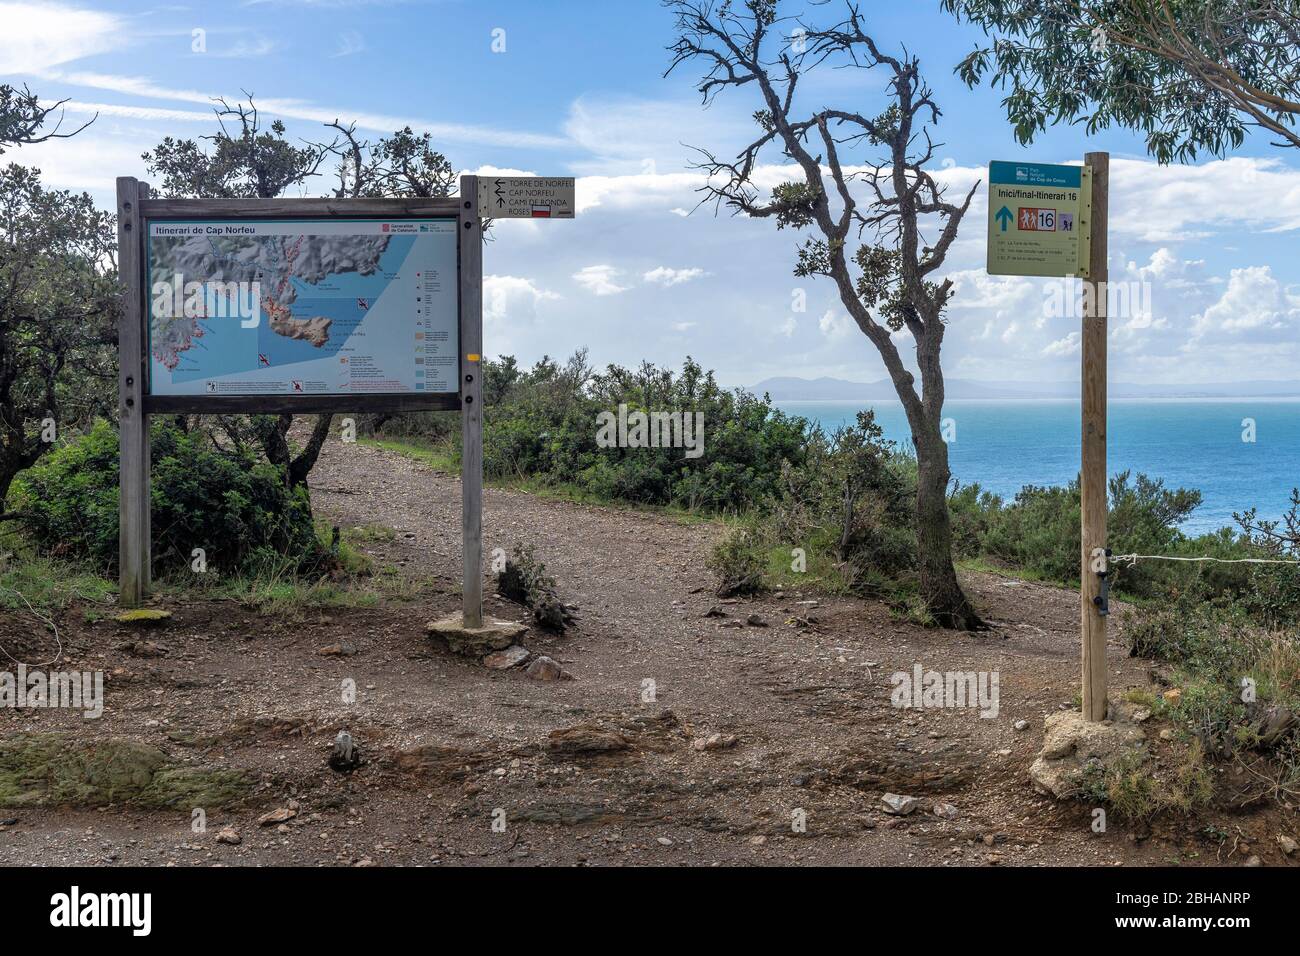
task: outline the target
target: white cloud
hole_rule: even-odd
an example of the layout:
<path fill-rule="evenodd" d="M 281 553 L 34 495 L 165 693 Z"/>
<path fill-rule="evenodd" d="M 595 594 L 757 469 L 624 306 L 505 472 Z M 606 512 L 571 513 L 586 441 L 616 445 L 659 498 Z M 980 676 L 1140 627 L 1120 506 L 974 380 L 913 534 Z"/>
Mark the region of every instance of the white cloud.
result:
<path fill-rule="evenodd" d="M 335 58 L 345 57 L 364 52 L 367 48 L 364 38 L 358 31 L 348 30 L 340 33 L 337 39 L 338 43 L 336 51 L 331 55 Z"/>
<path fill-rule="evenodd" d="M 584 288 L 598 296 L 605 296 L 617 294 L 626 291 L 628 287 L 618 285 L 614 280 L 621 274 L 621 270 L 606 264 L 584 267 L 572 275 L 572 279 Z"/>
<path fill-rule="evenodd" d="M 643 277 L 645 282 L 669 287 L 681 284 L 709 274 L 700 268 L 675 269 L 661 266 L 646 272 Z"/>
<path fill-rule="evenodd" d="M 797 321 L 793 315 L 789 315 L 777 328 L 777 332 L 787 338 L 792 338 L 797 330 Z"/>
<path fill-rule="evenodd" d="M 1053 357 L 1066 357 L 1077 354 L 1080 350 L 1081 336 L 1079 332 L 1071 332 L 1063 338 L 1049 343 L 1042 351 L 1043 355 Z"/>
<path fill-rule="evenodd" d="M 67 62 L 108 51 L 122 45 L 127 32 L 119 18 L 111 14 L 54 3 L 0 2 L 0 74 L 36 73 Z"/>
<path fill-rule="evenodd" d="M 847 315 L 832 309 L 825 312 L 819 321 L 819 328 L 822 334 L 829 339 L 842 339 L 856 328 L 856 324 L 850 320 Z"/>
<path fill-rule="evenodd" d="M 355 121 L 360 129 L 388 133 L 406 126 L 431 133 L 435 141 L 529 148 L 552 149 L 571 145 L 567 139 L 551 135 L 471 125 L 435 122 L 414 117 L 375 113 L 335 106 L 321 107 L 311 102 L 295 99 L 257 98 L 258 109 L 269 115 L 326 123 L 336 120 Z M 31 70 L 42 78 L 79 86 L 154 99 L 199 103 L 209 107 L 219 94 L 189 89 L 166 87 L 143 77 L 81 71 Z M 242 98 L 237 94 L 227 94 L 225 98 L 233 102 Z"/>
<path fill-rule="evenodd" d="M 1212 338 L 1237 335 L 1244 332 L 1254 333 L 1253 338 L 1273 339 L 1279 331 L 1294 335 L 1294 326 L 1300 325 L 1300 301 L 1287 294 L 1268 266 L 1252 266 L 1232 270 L 1226 288 L 1218 300 L 1197 317 L 1194 330 L 1197 338 Z"/>
<path fill-rule="evenodd" d="M 557 293 L 541 288 L 531 279 L 508 275 L 486 275 L 483 281 L 483 307 L 485 323 L 498 323 L 513 319 L 522 319 L 530 321 L 535 318 L 538 304 L 545 301 L 557 300 L 561 298 Z"/>
<path fill-rule="evenodd" d="M 683 332 L 695 327 L 698 324 L 694 322 L 687 322 L 676 322 L 672 323 L 671 327 L 674 331 Z"/>

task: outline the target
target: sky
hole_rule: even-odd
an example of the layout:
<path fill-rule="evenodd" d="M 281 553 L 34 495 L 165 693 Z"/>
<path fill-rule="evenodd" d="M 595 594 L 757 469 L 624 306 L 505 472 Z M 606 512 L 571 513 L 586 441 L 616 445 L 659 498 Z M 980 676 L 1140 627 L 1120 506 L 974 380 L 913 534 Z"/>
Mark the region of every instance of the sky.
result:
<path fill-rule="evenodd" d="M 870 382 L 886 376 L 881 360 L 842 307 L 829 280 L 792 276 L 799 234 L 701 207 L 693 146 L 731 154 L 753 136 L 757 94 L 749 87 L 726 91 L 703 109 L 691 64 L 666 77 L 673 23 L 657 0 L 211 0 L 199 4 L 0 1 L 0 82 L 29 86 L 46 100 L 66 99 L 65 129 L 98 115 L 77 137 L 8 151 L 0 161 L 39 166 L 48 186 L 86 191 L 111 208 L 115 176 L 149 178 L 140 154 L 165 137 L 195 138 L 213 131 L 212 97 L 252 94 L 265 115 L 284 119 L 290 138 L 320 142 L 336 117 L 374 138 L 406 125 L 429 133 L 459 170 L 578 177 L 575 221 L 500 221 L 485 252 L 485 352 L 530 362 L 587 347 L 594 363 L 680 365 L 689 354 L 728 385 L 751 385 L 769 376 L 833 377 Z M 1300 156 L 1256 135 L 1227 159 L 1161 167 L 1147 157 L 1141 138 L 1120 129 L 1089 137 L 1078 127 L 1054 128 L 1028 148 L 1015 143 L 995 89 L 969 89 L 953 75 L 953 66 L 983 38 L 980 31 L 941 12 L 938 0 L 865 4 L 866 24 L 885 50 L 915 52 L 943 113 L 936 128 L 936 176 L 955 198 L 980 183 L 944 272 L 956 284 L 943 348 L 949 378 L 1031 383 L 1078 379 L 1080 321 L 1061 281 L 987 275 L 985 268 L 987 167 L 992 159 L 1076 164 L 1087 150 L 1111 152 L 1110 276 L 1124 290 L 1110 324 L 1111 380 L 1138 383 L 1218 383 L 1300 379 Z M 879 71 L 822 69 L 805 77 L 798 105 L 805 111 L 834 106 L 874 116 L 887 104 Z M 756 177 L 765 189 L 791 177 L 771 153 Z M 834 1 L 813 15 L 839 17 Z M 897 344 L 906 357 L 912 342 L 900 332 Z M 865 152 L 850 159 L 863 165 L 879 158 Z"/>

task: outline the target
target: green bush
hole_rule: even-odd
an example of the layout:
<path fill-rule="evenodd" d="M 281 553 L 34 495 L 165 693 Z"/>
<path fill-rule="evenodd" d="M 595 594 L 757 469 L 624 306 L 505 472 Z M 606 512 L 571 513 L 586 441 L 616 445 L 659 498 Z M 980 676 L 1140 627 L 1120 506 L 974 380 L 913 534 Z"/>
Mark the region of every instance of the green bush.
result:
<path fill-rule="evenodd" d="M 258 459 L 251 450 L 219 449 L 205 431 L 184 431 L 171 420 L 159 420 L 152 427 L 152 529 L 154 568 L 162 576 L 189 567 L 193 548 L 203 548 L 209 569 L 232 571 L 288 557 L 303 569 L 318 563 L 328 554 L 317 541 L 306 490 L 289 491 L 281 470 Z M 37 549 L 52 556 L 88 560 L 103 568 L 115 568 L 118 555 L 118 435 L 111 423 L 101 420 L 85 435 L 59 447 L 19 477 L 12 498 L 20 524 Z"/>
<path fill-rule="evenodd" d="M 707 566 L 718 578 L 717 595 L 724 597 L 755 594 L 763 590 L 765 573 L 768 562 L 768 550 L 754 532 L 746 528 L 734 528 L 715 546 L 707 559 Z"/>

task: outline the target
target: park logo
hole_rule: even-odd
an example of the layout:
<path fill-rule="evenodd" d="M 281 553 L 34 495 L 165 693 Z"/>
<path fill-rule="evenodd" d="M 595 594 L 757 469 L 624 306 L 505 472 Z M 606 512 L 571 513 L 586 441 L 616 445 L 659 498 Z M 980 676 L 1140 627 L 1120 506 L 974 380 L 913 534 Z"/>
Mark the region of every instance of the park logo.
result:
<path fill-rule="evenodd" d="M 997 718 L 999 711 L 999 672 L 926 671 L 918 662 L 911 672 L 896 672 L 891 675 L 891 702 L 894 707 L 902 709 L 943 708 L 967 708 L 978 709 L 981 718 Z"/>
<path fill-rule="evenodd" d="M 256 328 L 261 322 L 261 285 L 259 281 L 185 281 L 181 273 L 174 273 L 171 282 L 162 281 L 155 282 L 152 287 L 152 314 L 155 319 L 182 318 L 204 319 L 223 318 L 240 318 L 241 328 Z"/>
<path fill-rule="evenodd" d="M 50 925 L 60 928 L 99 927 L 129 927 L 136 937 L 148 936 L 151 931 L 151 893 L 81 893 L 78 886 L 73 885 L 68 893 L 56 893 L 51 898 Z"/>
<path fill-rule="evenodd" d="M 704 412 L 648 412 L 638 411 L 629 413 L 627 404 L 619 404 L 617 413 L 602 411 L 596 415 L 597 432 L 596 443 L 600 448 L 685 448 L 685 458 L 694 459 L 701 457 L 704 451 Z"/>
<path fill-rule="evenodd" d="M 0 671 L 0 707 L 15 709 L 42 708 L 63 708 L 82 711 L 85 719 L 97 719 L 103 715 L 103 671 L 44 671 L 36 669 L 29 670 L 27 665 L 19 663 L 16 672 Z"/>

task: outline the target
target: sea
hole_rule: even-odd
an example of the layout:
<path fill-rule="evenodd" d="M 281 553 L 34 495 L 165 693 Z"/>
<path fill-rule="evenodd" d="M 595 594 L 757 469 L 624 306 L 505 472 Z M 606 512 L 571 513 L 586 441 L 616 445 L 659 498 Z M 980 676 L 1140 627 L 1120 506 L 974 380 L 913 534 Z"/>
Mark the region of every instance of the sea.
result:
<path fill-rule="evenodd" d="M 1111 399 L 1108 414 L 1108 471 L 1112 476 L 1125 470 L 1164 480 L 1166 487 L 1194 489 L 1202 493 L 1202 505 L 1179 527 L 1189 535 L 1235 526 L 1231 515 L 1255 507 L 1261 517 L 1277 519 L 1288 510 L 1292 489 L 1300 486 L 1300 399 Z M 1070 400 L 955 400 L 947 403 L 950 466 L 953 476 L 965 485 L 974 483 L 1009 500 L 1025 485 L 1065 485 L 1078 476 L 1080 460 L 1080 405 Z M 911 449 L 910 433 L 900 402 L 783 401 L 773 403 L 783 411 L 817 422 L 828 432 L 855 421 L 858 410 L 872 407 L 887 439 Z"/>

